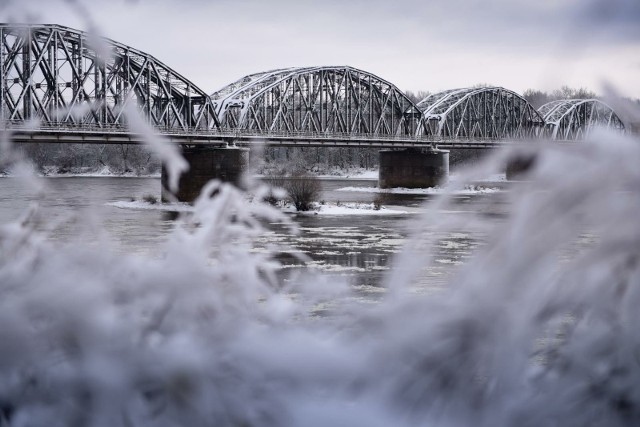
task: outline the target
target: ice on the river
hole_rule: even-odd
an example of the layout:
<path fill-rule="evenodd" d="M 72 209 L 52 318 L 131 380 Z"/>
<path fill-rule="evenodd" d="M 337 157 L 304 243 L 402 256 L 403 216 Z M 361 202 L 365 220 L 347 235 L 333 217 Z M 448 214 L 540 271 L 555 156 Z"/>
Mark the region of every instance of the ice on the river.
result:
<path fill-rule="evenodd" d="M 437 187 L 429 188 L 397 188 L 383 189 L 376 187 L 355 187 L 350 186 L 346 187 L 340 188 L 335 191 L 350 192 L 379 193 L 382 194 L 396 194 L 419 195 L 448 194 L 468 195 L 479 194 L 486 194 L 499 192 L 504 190 L 497 188 L 477 186 L 467 186 L 463 189 L 449 190 L 451 189 Z"/>
<path fill-rule="evenodd" d="M 106 203 L 106 205 L 124 209 L 145 210 L 151 210 L 175 212 L 193 212 L 193 206 L 185 203 L 151 203 L 140 200 L 136 200 L 134 201 L 119 201 Z"/>
<path fill-rule="evenodd" d="M 405 210 L 393 209 L 382 206 L 378 209 L 375 209 L 372 203 L 354 203 L 350 202 L 348 203 L 334 204 L 316 205 L 316 209 L 314 210 L 303 212 L 297 212 L 298 214 L 313 215 L 334 215 L 338 216 L 345 215 L 399 215 L 408 214 L 409 212 Z M 296 212 L 295 208 L 291 206 L 285 208 L 285 212 Z"/>
<path fill-rule="evenodd" d="M 507 181 L 505 173 L 496 173 L 494 174 L 489 174 L 478 179 L 479 182 L 487 183 L 496 182 L 503 182 Z M 456 182 L 465 181 L 466 179 L 463 174 L 453 173 L 449 175 L 449 182 Z"/>

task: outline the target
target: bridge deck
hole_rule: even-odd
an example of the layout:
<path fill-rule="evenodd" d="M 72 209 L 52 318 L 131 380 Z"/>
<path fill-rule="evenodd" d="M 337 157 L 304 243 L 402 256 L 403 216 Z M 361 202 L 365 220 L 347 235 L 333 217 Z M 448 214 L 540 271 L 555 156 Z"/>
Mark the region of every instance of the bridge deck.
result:
<path fill-rule="evenodd" d="M 34 128 L 10 126 L 3 129 L 13 142 L 24 143 L 69 143 L 92 144 L 139 144 L 151 137 L 159 137 L 177 145 L 195 145 L 224 146 L 233 145 L 244 146 L 259 145 L 301 147 L 352 147 L 375 148 L 426 148 L 432 146 L 443 148 L 466 148 L 483 149 L 492 148 L 509 144 L 526 142 L 518 140 L 513 141 L 490 139 L 470 139 L 464 138 L 450 139 L 386 135 L 350 134 L 293 133 L 261 132 L 237 130 L 221 130 L 181 132 L 160 130 L 150 134 L 134 133 L 130 129 L 120 128 L 96 127 L 71 128 L 67 127 L 42 127 Z"/>

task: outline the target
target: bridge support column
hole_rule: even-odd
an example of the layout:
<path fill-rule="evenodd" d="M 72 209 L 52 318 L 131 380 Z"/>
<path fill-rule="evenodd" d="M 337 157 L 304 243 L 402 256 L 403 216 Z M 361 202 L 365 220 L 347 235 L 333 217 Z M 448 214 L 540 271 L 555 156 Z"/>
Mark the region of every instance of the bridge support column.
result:
<path fill-rule="evenodd" d="M 164 167 L 162 169 L 161 179 L 162 189 L 162 201 L 169 201 L 175 199 L 181 202 L 193 202 L 199 195 L 202 189 L 208 181 L 215 179 L 241 186 L 241 178 L 249 163 L 249 148 L 219 148 L 202 146 L 204 147 L 183 148 L 182 154 L 189 165 L 189 170 L 180 177 L 178 192 L 173 193 L 169 192 L 168 176 Z"/>
<path fill-rule="evenodd" d="M 447 182 L 449 173 L 449 151 L 434 149 L 423 150 L 417 149 L 407 149 L 403 150 L 386 150 L 380 151 L 379 164 L 379 188 L 386 188 L 402 187 L 406 188 L 426 188 L 444 184 Z"/>

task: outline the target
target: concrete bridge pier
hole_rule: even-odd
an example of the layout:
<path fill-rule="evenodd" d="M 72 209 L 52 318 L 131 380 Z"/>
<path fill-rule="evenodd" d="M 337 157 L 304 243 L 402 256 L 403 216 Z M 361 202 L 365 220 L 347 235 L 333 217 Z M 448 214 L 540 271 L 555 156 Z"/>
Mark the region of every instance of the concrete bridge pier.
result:
<path fill-rule="evenodd" d="M 181 202 L 193 202 L 199 195 L 206 183 L 213 179 L 218 179 L 224 182 L 228 182 L 240 187 L 243 172 L 247 170 L 249 162 L 249 149 L 235 147 L 225 148 L 202 146 L 183 148 L 182 154 L 189 165 L 189 170 L 180 176 L 178 192 L 171 193 L 168 184 L 168 174 L 163 166 L 161 175 L 162 199 L 163 203 L 175 199 Z"/>
<path fill-rule="evenodd" d="M 447 182 L 449 173 L 449 151 L 434 149 L 407 149 L 403 150 L 384 150 L 380 151 L 379 163 L 379 188 L 393 188 L 397 187 L 412 188 L 426 188 L 444 184 Z"/>

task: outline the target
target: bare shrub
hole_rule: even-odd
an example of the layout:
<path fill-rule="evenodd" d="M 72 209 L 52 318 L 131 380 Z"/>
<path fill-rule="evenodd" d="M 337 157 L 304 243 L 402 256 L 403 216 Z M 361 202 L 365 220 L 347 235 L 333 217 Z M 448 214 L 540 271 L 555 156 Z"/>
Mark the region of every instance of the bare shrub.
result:
<path fill-rule="evenodd" d="M 145 201 L 145 202 L 153 205 L 159 202 L 156 196 L 150 194 L 146 194 L 148 195 L 143 196 L 143 201 Z"/>
<path fill-rule="evenodd" d="M 297 211 L 308 211 L 312 209 L 314 202 L 318 201 L 321 189 L 320 181 L 315 177 L 310 176 L 303 174 L 298 174 L 293 176 L 285 182 L 283 188 L 287 191 L 290 200 L 294 205 Z"/>

